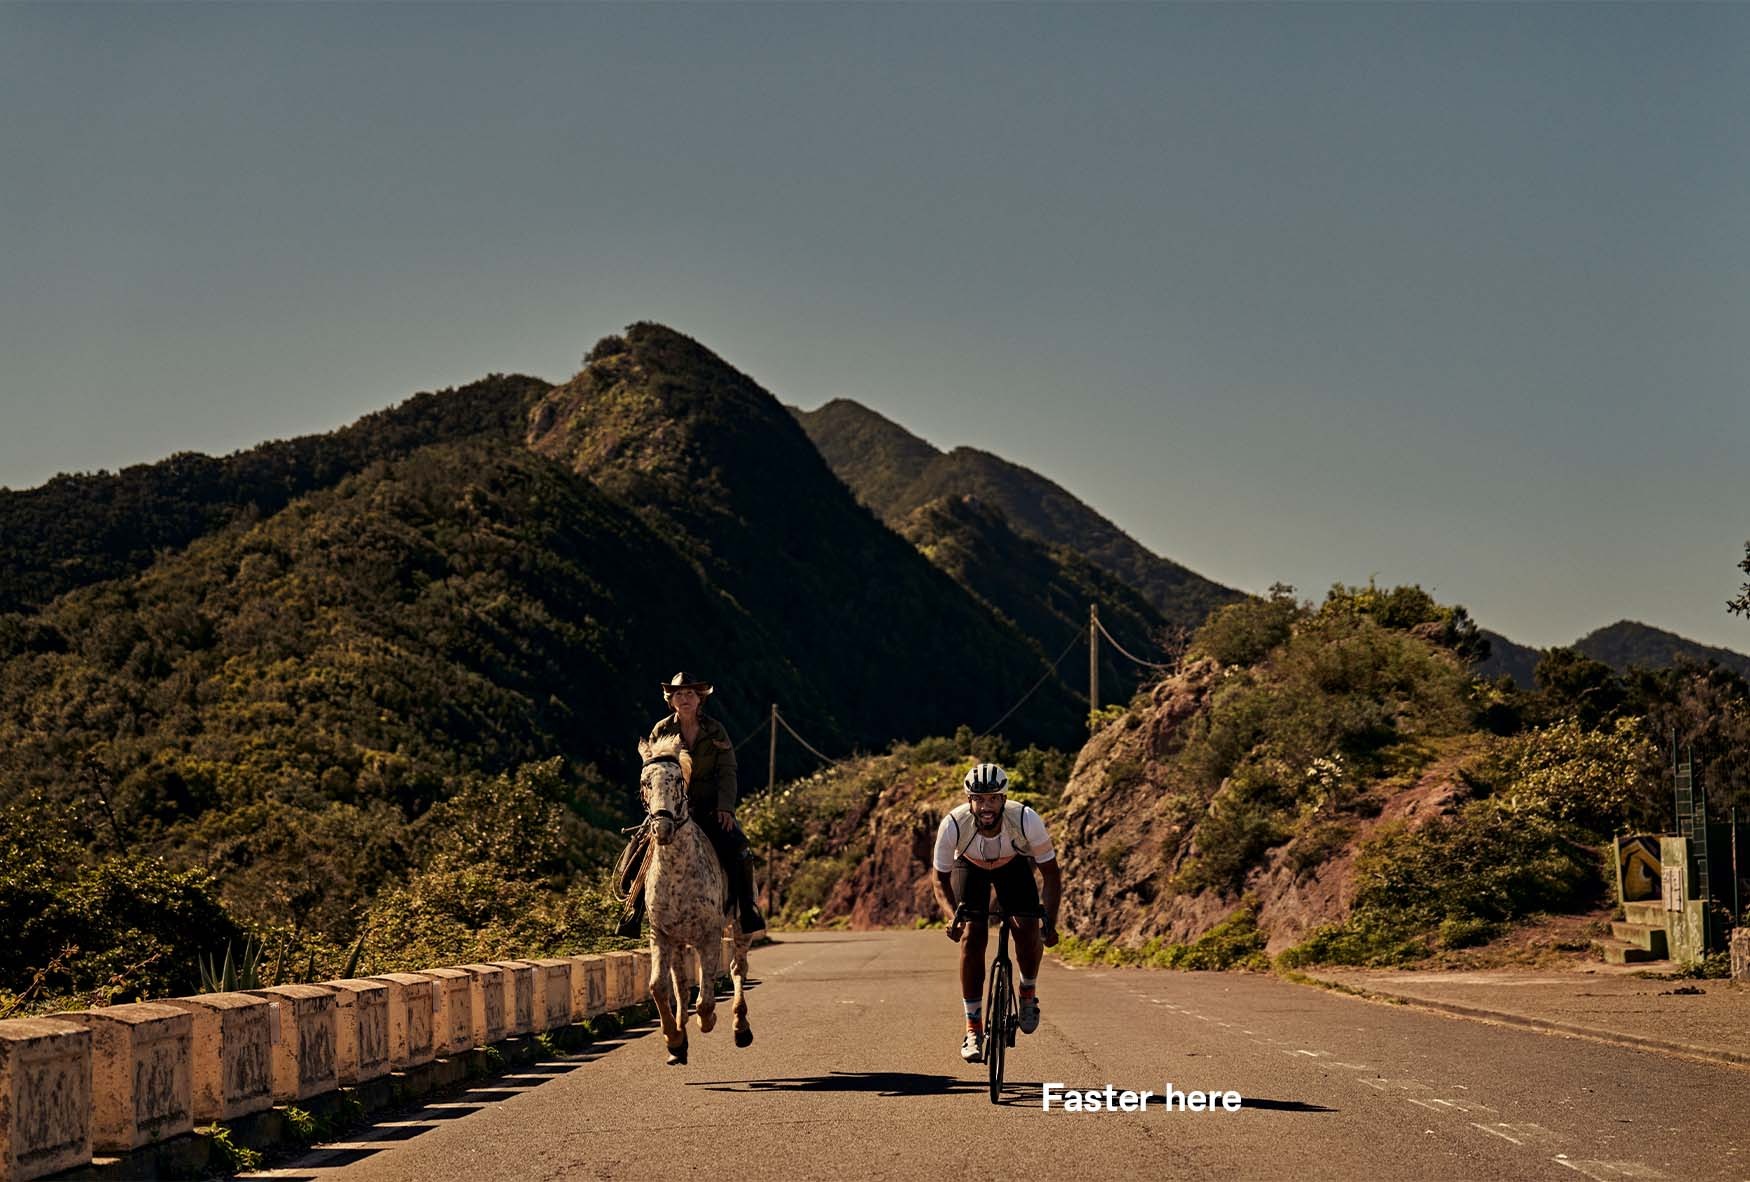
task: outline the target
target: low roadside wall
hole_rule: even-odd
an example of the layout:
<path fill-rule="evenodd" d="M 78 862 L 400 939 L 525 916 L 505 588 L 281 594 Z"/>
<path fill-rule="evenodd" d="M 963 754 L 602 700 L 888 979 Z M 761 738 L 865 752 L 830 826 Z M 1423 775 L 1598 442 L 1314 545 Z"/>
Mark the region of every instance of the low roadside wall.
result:
<path fill-rule="evenodd" d="M 159 1000 L 27 1019 L 0 1020 L 0 1180 L 20 1182 L 88 1164 L 95 1154 L 125 1153 L 187 1134 L 197 1125 L 251 1117 L 277 1104 L 302 1103 L 511 1037 L 555 1031 L 649 998 L 650 953 L 641 951 L 440 968 L 414 973 Z"/>

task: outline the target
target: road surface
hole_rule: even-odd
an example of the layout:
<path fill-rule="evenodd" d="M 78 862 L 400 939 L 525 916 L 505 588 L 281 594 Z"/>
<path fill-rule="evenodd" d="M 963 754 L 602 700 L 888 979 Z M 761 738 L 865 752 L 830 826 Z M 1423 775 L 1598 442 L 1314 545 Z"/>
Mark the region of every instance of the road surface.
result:
<path fill-rule="evenodd" d="M 989 1104 L 983 1068 L 962 1066 L 955 950 L 939 930 L 789 934 L 754 952 L 750 1015 L 757 1041 L 744 1051 L 732 1046 L 726 1020 L 709 1036 L 693 1032 L 690 1065 L 666 1068 L 660 1034 L 644 1026 L 577 1059 L 529 1067 L 264 1172 L 264 1176 L 318 1182 L 408 1182 L 433 1179 L 810 1178 L 1209 1178 L 1622 1179 L 1750 1178 L 1745 1128 L 1750 1072 L 1359 1000 L 1265 976 L 1067 968 L 1049 959 L 1041 975 L 1042 1027 L 1011 1051 L 1005 1104 Z M 1045 1082 L 1072 1089 L 1239 1092 L 1239 1112 L 1143 1111 L 1079 1113 L 1041 1106 Z"/>

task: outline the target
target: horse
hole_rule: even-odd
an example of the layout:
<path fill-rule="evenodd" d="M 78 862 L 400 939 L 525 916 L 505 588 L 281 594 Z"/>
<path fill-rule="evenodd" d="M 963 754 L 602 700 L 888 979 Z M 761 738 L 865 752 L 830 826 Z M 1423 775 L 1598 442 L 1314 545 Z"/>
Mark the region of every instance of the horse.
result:
<path fill-rule="evenodd" d="M 733 984 L 734 1043 L 744 1048 L 753 1042 L 744 993 L 749 943 L 730 907 L 728 882 L 710 840 L 689 815 L 686 773 L 678 743 L 639 741 L 643 765 L 640 777 L 641 796 L 652 838 L 642 887 L 651 927 L 652 968 L 649 991 L 660 1016 L 670 1066 L 687 1064 L 688 1052 L 686 998 L 697 966 L 698 1014 L 700 1033 L 708 1033 L 716 1026 L 715 995 L 725 931 L 731 935 L 735 950 L 729 966 Z"/>

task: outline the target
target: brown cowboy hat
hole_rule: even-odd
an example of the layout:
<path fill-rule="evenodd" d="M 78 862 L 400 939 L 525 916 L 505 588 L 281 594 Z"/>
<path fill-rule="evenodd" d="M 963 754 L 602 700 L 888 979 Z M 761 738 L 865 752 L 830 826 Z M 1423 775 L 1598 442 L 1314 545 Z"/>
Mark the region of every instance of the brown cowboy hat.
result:
<path fill-rule="evenodd" d="M 713 684 L 684 671 L 676 673 L 668 682 L 662 683 L 662 691 L 665 698 L 680 689 L 693 689 L 701 698 L 709 696 L 713 691 Z"/>

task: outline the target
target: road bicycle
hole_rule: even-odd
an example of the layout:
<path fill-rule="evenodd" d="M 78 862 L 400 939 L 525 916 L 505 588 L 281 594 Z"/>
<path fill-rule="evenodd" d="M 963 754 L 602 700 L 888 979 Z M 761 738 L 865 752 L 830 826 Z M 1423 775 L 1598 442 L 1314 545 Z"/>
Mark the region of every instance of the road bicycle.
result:
<path fill-rule="evenodd" d="M 997 945 L 988 973 L 984 1033 L 980 1048 L 989 1074 L 989 1097 L 992 1104 L 999 1103 L 1002 1092 L 1006 1049 L 1014 1046 L 1018 1029 L 1018 1004 L 1008 947 L 1009 919 L 1045 919 L 1044 912 L 1039 910 L 1016 911 L 1008 915 L 993 909 L 988 915 L 997 921 L 998 934 Z M 986 922 L 986 913 L 970 912 L 963 903 L 956 910 L 956 923 Z"/>

